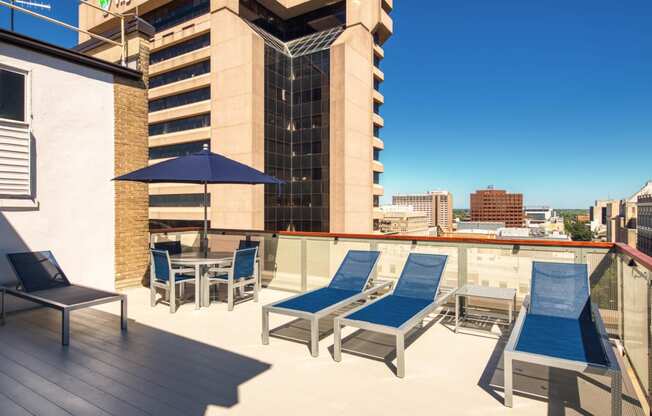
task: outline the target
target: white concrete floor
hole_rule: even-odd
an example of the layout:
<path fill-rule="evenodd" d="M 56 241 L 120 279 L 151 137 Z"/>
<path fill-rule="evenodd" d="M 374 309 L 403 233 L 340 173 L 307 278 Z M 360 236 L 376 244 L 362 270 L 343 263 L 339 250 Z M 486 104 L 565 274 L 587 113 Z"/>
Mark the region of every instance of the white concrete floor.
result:
<path fill-rule="evenodd" d="M 307 347 L 308 333 L 304 324 L 283 316 L 271 315 L 270 328 L 282 327 L 265 347 L 260 343 L 261 305 L 287 297 L 289 293 L 266 289 L 262 290 L 259 304 L 247 300 L 228 313 L 225 303 L 214 303 L 209 308 L 195 310 L 192 302 L 182 305 L 176 314 L 169 314 L 166 304 L 149 307 L 149 290 L 140 288 L 128 290 L 130 327 L 127 335 L 120 334 L 117 303 L 73 314 L 70 348 L 61 347 L 58 338 L 58 315 L 53 311 L 41 309 L 9 315 L 6 326 L 0 328 L 0 406 L 17 414 L 52 414 L 95 415 L 99 414 L 124 415 L 329 415 L 568 415 L 607 414 L 609 401 L 608 380 L 580 377 L 574 373 L 524 365 L 517 366 L 516 387 L 528 391 L 527 395 L 516 394 L 512 410 L 502 405 L 502 364 L 500 360 L 503 342 L 489 337 L 453 333 L 446 319 L 434 316 L 423 330 L 415 333 L 406 350 L 406 378 L 396 378 L 389 362 L 393 357 L 393 340 L 387 337 L 345 329 L 345 348 L 354 349 L 358 354 L 344 353 L 342 363 L 333 362 L 331 355 L 332 337 L 328 325 L 324 325 L 319 358 L 312 358 Z M 629 393 L 625 398 L 625 414 L 639 414 L 636 400 Z M 278 335 L 297 338 L 302 342 L 280 339 Z M 60 399 L 67 391 L 75 400 Z M 551 397 L 536 400 L 533 394 Z M 360 355 L 374 355 L 375 360 Z"/>

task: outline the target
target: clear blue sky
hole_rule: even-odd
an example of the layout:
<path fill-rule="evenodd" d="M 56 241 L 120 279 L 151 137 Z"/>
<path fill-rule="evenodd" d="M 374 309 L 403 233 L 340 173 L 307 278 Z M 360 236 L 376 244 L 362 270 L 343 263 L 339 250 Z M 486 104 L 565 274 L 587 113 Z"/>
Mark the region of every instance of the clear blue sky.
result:
<path fill-rule="evenodd" d="M 381 110 L 386 125 L 381 134 L 387 149 L 380 155 L 386 171 L 381 180 L 387 194 L 382 202 L 389 202 L 393 193 L 447 189 L 453 193 L 456 207 L 468 207 L 469 192 L 490 185 L 524 193 L 526 204 L 547 204 L 559 208 L 587 208 L 594 199 L 628 196 L 652 176 L 652 3 L 648 0 L 560 0 L 534 1 L 512 0 L 395 0 L 392 14 L 395 34 L 385 45 L 386 59 L 380 64 L 387 78 L 381 89 L 387 101 Z M 16 26 L 19 31 L 67 46 L 74 44 L 75 35 L 34 23 L 21 16 Z M 54 16 L 76 23 L 76 8 L 73 0 L 52 0 Z M 8 27 L 6 10 L 1 10 L 0 25 Z"/>

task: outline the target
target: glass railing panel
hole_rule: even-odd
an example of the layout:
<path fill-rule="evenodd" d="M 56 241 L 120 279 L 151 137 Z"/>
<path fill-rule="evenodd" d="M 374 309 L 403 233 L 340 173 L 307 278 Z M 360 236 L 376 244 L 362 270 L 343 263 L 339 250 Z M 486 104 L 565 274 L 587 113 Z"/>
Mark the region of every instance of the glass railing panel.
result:
<path fill-rule="evenodd" d="M 637 375 L 642 386 L 646 392 L 650 392 L 649 375 L 649 361 L 650 347 L 649 343 L 650 333 L 649 309 L 650 305 L 649 290 L 649 284 L 646 270 L 640 268 L 627 257 L 623 257 L 621 262 L 622 272 L 622 282 L 623 300 L 622 304 L 623 320 L 623 343 L 630 362 Z"/>
<path fill-rule="evenodd" d="M 466 281 L 471 284 L 483 286 L 505 288 L 512 288 L 517 290 L 517 302 L 521 302 L 530 292 L 532 265 L 534 261 L 543 261 L 567 263 L 574 263 L 576 255 L 572 252 L 560 250 L 520 248 L 484 246 L 486 247 L 472 247 L 467 249 L 468 271 Z"/>
<path fill-rule="evenodd" d="M 615 336 L 620 335 L 620 330 L 619 325 L 621 317 L 619 309 L 619 286 L 615 253 L 587 253 L 586 260 L 589 267 L 591 288 L 591 301 L 596 304 L 599 308 L 602 318 L 609 333 Z"/>
<path fill-rule="evenodd" d="M 150 243 L 153 244 L 159 242 L 180 241 L 181 243 L 182 251 L 186 252 L 193 251 L 199 251 L 200 243 L 200 234 L 196 231 L 171 231 L 169 232 L 159 231 L 150 234 Z"/>
<path fill-rule="evenodd" d="M 268 275 L 269 279 L 267 283 L 268 287 L 278 289 L 292 291 L 302 291 L 302 265 L 301 254 L 302 238 L 288 237 L 277 238 L 271 245 L 269 254 L 266 251 L 266 256 L 274 258 L 274 269 L 272 274 Z M 272 261 L 266 262 L 268 266 Z"/>
<path fill-rule="evenodd" d="M 444 289 L 456 289 L 459 285 L 459 248 L 455 246 L 448 246 L 440 245 L 424 242 L 418 242 L 418 244 L 412 247 L 413 252 L 444 255 L 448 256 L 442 279 L 440 286 Z M 409 253 L 410 246 L 408 246 L 408 252 L 405 253 L 405 258 L 401 264 L 397 265 L 397 270 L 399 274 Z M 398 273 L 396 277 L 398 278 Z"/>

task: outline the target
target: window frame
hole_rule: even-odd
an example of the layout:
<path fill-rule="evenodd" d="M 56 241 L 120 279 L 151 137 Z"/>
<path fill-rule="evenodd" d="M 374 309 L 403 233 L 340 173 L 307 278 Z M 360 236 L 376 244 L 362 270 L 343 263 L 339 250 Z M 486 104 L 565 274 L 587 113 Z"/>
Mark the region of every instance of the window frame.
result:
<path fill-rule="evenodd" d="M 25 69 L 7 65 L 0 62 L 0 70 L 1 70 L 18 74 L 24 76 L 24 105 L 23 112 L 24 120 L 16 120 L 0 117 L 0 122 L 5 123 L 21 124 L 30 127 L 31 115 L 31 71 Z"/>

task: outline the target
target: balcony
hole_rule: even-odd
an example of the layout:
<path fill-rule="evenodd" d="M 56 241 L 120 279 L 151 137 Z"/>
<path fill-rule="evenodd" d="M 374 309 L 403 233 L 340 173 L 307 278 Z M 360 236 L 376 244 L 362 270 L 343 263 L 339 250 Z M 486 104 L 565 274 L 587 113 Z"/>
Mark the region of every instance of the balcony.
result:
<path fill-rule="evenodd" d="M 517 303 L 529 292 L 531 265 L 536 260 L 589 264 L 593 301 L 597 303 L 614 343 L 626 353 L 620 363 L 633 378 L 625 376 L 623 415 L 644 415 L 648 411 L 635 391 L 639 388 L 649 394 L 650 360 L 649 353 L 650 319 L 649 302 L 652 259 L 626 246 L 603 243 L 554 242 L 530 240 L 482 240 L 451 238 L 248 231 L 240 230 L 210 230 L 209 241 L 211 251 L 233 250 L 243 238 L 259 241 L 263 289 L 259 303 L 244 302 L 228 313 L 224 302 L 214 303 L 208 309 L 195 310 L 192 302 L 183 304 L 173 316 L 165 306 L 150 307 L 147 288 L 127 289 L 130 307 L 129 335 L 121 336 L 117 328 L 119 305 L 111 304 L 72 314 L 72 345 L 64 351 L 58 344 L 59 316 L 54 310 L 36 309 L 12 314 L 0 331 L 3 359 L 0 363 L 0 376 L 8 381 L 0 385 L 4 409 L 47 409 L 72 413 L 142 415 L 150 413 L 175 415 L 262 414 L 272 406 L 275 414 L 385 414 L 389 411 L 419 413 L 428 408 L 448 415 L 481 414 L 509 415 L 609 414 L 609 379 L 522 363 L 517 366 L 515 406 L 512 410 L 503 407 L 502 352 L 510 329 L 499 330 L 490 324 L 464 329 L 483 332 L 481 336 L 452 332 L 454 321 L 446 307 L 436 312 L 410 335 L 406 355 L 406 378 L 394 377 L 394 338 L 349 328 L 344 333 L 344 355 L 341 363 L 332 360 L 333 333 L 330 324 L 319 327 L 322 356 L 313 359 L 308 351 L 309 327 L 303 320 L 272 315 L 270 346 L 260 343 L 260 306 L 327 284 L 345 253 L 351 249 L 374 249 L 382 252 L 375 279 L 396 281 L 409 252 L 445 254 L 449 257 L 442 284 L 449 290 L 466 283 L 517 289 Z M 152 232 L 152 241 L 181 240 L 185 250 L 198 250 L 199 235 L 196 229 L 170 229 Z M 481 304 L 487 311 L 501 312 L 499 305 Z"/>

